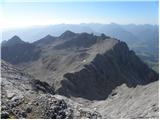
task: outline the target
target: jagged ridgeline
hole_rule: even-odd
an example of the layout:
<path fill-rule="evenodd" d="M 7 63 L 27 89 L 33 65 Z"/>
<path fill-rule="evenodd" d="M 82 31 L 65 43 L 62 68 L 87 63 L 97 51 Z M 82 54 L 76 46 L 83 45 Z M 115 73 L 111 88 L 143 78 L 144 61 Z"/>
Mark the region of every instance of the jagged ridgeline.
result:
<path fill-rule="evenodd" d="M 104 34 L 97 36 L 93 34 L 83 33 L 76 33 L 69 31 L 67 31 L 58 37 L 56 37 L 49 35 L 33 43 L 26 43 L 16 36 L 7 41 L 3 42 L 1 49 L 2 54 L 1 55 L 3 60 L 8 62 L 20 68 L 23 72 L 27 73 L 35 79 L 34 82 L 31 82 L 34 89 L 34 91 L 40 91 L 40 93 L 44 93 L 59 94 L 65 96 L 69 98 L 82 98 L 88 100 L 105 100 L 109 99 L 109 96 L 112 95 L 114 90 L 124 85 L 124 83 L 127 87 L 127 89 L 137 89 L 137 86 L 144 86 L 149 84 L 159 79 L 159 75 L 145 64 L 135 53 L 135 52 L 129 49 L 126 43 L 111 37 L 107 36 Z M 2 71 L 2 75 L 4 74 Z"/>

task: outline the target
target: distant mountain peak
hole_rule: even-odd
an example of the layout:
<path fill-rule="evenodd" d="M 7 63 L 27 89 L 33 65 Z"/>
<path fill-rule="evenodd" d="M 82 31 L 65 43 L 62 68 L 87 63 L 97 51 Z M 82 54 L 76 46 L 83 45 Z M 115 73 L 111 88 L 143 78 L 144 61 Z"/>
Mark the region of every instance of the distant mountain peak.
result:
<path fill-rule="evenodd" d="M 111 22 L 110 25 L 119 25 L 117 23 Z"/>
<path fill-rule="evenodd" d="M 2 45 L 5 46 L 10 46 L 18 44 L 22 44 L 26 43 L 19 38 L 21 37 L 19 37 L 16 35 L 14 36 L 7 41 L 3 42 Z"/>
<path fill-rule="evenodd" d="M 52 38 L 53 36 L 52 37 L 49 33 L 46 37 L 43 38 Z"/>
<path fill-rule="evenodd" d="M 43 38 L 42 37 L 43 40 L 54 39 L 55 37 L 49 34 L 47 35 Z M 40 38 L 40 40 L 41 40 L 41 39 Z"/>
<path fill-rule="evenodd" d="M 42 45 L 51 43 L 51 42 L 55 41 L 56 37 L 52 36 L 49 34 L 48 35 L 39 40 L 34 42 L 34 44 L 38 45 Z"/>
<path fill-rule="evenodd" d="M 19 36 L 15 35 L 10 39 L 21 40 Z"/>
<path fill-rule="evenodd" d="M 63 38 L 61 39 L 66 38 L 70 38 L 75 36 L 77 34 L 69 30 L 68 30 L 66 31 L 62 34 L 61 33 L 60 38 Z"/>
<path fill-rule="evenodd" d="M 90 34 L 86 32 L 82 32 L 82 33 L 79 34 L 82 35 L 92 35 L 94 34 Z"/>
<path fill-rule="evenodd" d="M 20 37 L 16 35 L 14 36 L 10 39 L 9 38 L 8 42 L 11 41 L 18 43 L 21 42 L 21 43 L 25 41 L 22 41 Z"/>

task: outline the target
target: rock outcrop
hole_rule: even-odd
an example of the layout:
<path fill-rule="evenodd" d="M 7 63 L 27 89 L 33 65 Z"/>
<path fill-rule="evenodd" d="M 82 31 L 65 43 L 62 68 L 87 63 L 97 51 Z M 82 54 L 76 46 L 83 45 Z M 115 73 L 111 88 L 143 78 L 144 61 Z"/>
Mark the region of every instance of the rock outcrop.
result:
<path fill-rule="evenodd" d="M 2 76 L 1 85 L 1 101 L 2 105 L 1 112 L 2 110 L 1 117 L 4 118 L 12 118 L 12 116 L 16 118 L 23 118 L 27 117 L 26 112 L 23 110 L 21 110 L 21 106 L 22 107 L 21 105 L 26 104 L 27 100 L 31 100 L 34 97 L 40 93 L 49 93 L 54 94 L 54 89 L 46 83 L 39 80 L 36 80 L 31 76 L 23 72 L 22 72 L 18 69 L 10 64 L 6 63 L 5 61 L 1 61 L 1 78 Z"/>
<path fill-rule="evenodd" d="M 1 61 L 1 72 L 2 78 L 1 83 L 2 87 L 1 92 L 1 118 L 4 119 L 12 118 L 13 119 L 28 118 L 33 119 L 37 118 L 50 119 L 54 119 L 59 118 L 57 119 L 78 118 L 100 118 L 101 116 L 98 112 L 94 111 L 87 111 L 78 104 L 77 103 L 62 96 L 60 96 L 54 95 L 54 89 L 46 83 L 38 80 L 36 80 L 31 76 L 23 72 L 12 65 L 9 64 L 4 61 Z M 80 110 L 77 108 L 81 108 Z M 83 115 L 81 114 L 84 113 Z"/>

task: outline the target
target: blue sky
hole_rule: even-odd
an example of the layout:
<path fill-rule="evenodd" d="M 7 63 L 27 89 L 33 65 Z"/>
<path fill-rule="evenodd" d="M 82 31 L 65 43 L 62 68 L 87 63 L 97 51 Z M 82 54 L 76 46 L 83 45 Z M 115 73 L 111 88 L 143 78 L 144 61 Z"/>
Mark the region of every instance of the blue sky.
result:
<path fill-rule="evenodd" d="M 114 2 L 108 1 L 94 1 L 96 2 L 90 1 L 86 2 L 82 1 L 75 2 L 73 1 L 63 2 L 65 1 L 59 2 L 50 2 L 52 1 L 44 2 L 45 1 L 39 2 L 7 2 L 4 0 L 1 3 L 2 8 L 2 12 L 1 17 L 3 17 L 3 21 L 1 21 L 2 26 L 6 28 L 13 27 L 20 27 L 36 25 L 60 24 L 63 23 L 71 24 L 88 23 L 112 23 L 112 22 L 120 24 L 132 24 L 130 23 L 139 24 L 158 24 L 158 1 L 112 1 Z"/>

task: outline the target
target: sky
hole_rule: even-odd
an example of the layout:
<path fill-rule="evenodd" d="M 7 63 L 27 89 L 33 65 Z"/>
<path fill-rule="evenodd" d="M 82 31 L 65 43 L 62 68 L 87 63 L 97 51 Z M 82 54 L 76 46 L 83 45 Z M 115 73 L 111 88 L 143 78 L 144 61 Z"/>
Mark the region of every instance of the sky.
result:
<path fill-rule="evenodd" d="M 82 1 L 78 0 L 77 2 L 72 0 L 69 1 L 65 0 L 57 0 L 53 2 L 54 1 L 48 0 L 39 0 L 35 2 L 28 0 L 32 2 L 28 2 L 21 0 L 15 0 L 15 2 L 10 0 L 2 0 L 0 4 L 1 4 L 0 20 L 0 26 L 3 28 L 9 28 L 24 27 L 38 25 L 48 25 L 65 23 L 66 24 L 92 23 L 99 23 L 106 24 L 110 23 L 127 24 L 158 24 L 158 1 L 154 0 L 155 1 L 135 1 L 131 0 L 131 1 L 118 1 L 116 0 L 110 1 L 100 0 L 102 1 L 92 0 L 93 1 L 89 0 L 87 2 L 83 0 Z"/>

